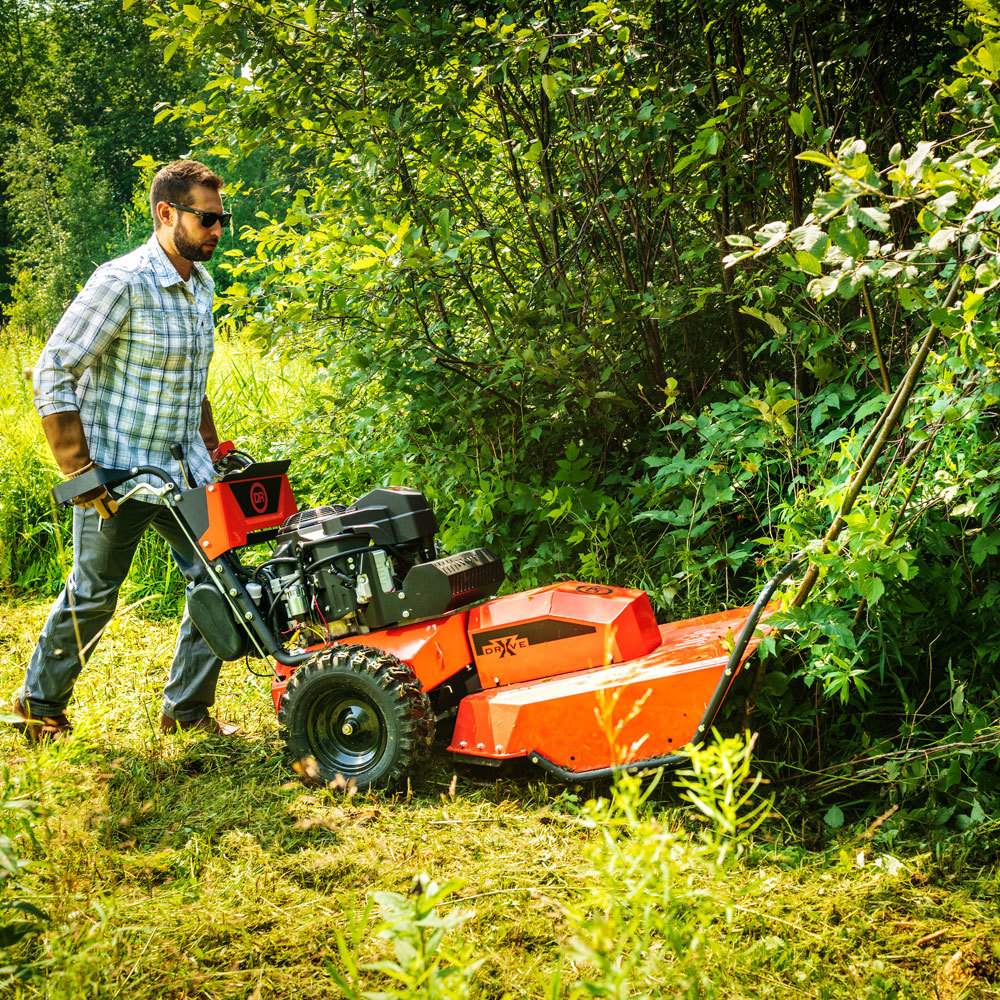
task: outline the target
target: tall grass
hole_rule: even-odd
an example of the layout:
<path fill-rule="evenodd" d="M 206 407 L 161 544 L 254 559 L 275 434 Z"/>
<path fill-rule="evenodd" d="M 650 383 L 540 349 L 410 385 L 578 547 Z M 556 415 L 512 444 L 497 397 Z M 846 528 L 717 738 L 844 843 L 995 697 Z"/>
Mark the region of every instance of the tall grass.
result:
<path fill-rule="evenodd" d="M 65 549 L 69 537 L 68 518 L 57 515 L 49 491 L 58 478 L 31 401 L 31 387 L 22 374 L 33 362 L 38 350 L 32 346 L 15 342 L 4 345 L 0 352 L 0 453 L 0 588 L 10 591 L 50 591 L 57 587 L 66 569 Z"/>

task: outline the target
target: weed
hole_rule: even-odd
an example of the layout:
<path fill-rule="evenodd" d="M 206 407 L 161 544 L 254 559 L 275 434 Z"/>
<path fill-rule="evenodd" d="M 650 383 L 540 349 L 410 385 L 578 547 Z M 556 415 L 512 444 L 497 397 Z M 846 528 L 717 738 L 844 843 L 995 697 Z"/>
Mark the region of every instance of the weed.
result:
<path fill-rule="evenodd" d="M 9 769 L 5 766 L 0 773 L 0 953 L 43 929 L 43 922 L 49 919 L 30 899 L 26 893 L 22 877 L 24 870 L 29 864 L 22 856 L 16 840 L 26 841 L 37 847 L 33 823 L 39 813 L 38 803 L 13 796 Z M 8 965 L 0 965 L 0 986 L 10 986 L 16 981 L 26 979 L 40 971 L 38 962 L 18 961 Z M 8 722 L 13 721 L 4 715 L 0 721 Z"/>

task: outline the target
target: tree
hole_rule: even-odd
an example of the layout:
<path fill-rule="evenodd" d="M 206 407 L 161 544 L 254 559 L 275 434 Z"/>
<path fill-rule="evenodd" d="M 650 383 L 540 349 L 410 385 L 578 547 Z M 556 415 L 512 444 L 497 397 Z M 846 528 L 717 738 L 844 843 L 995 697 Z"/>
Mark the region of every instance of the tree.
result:
<path fill-rule="evenodd" d="M 129 204 L 140 173 L 134 165 L 141 154 L 170 159 L 183 152 L 188 142 L 183 128 L 170 124 L 152 125 L 154 103 L 177 99 L 201 82 L 196 62 L 183 68 L 163 66 L 163 45 L 151 42 L 138 11 L 124 13 L 118 0 L 48 0 L 44 4 L 5 0 L 0 5 L 0 63 L 5 69 L 0 85 L 0 252 L 0 302 L 9 302 L 5 315 L 23 328 L 46 332 L 103 254 L 103 249 L 122 225 L 122 209 Z"/>

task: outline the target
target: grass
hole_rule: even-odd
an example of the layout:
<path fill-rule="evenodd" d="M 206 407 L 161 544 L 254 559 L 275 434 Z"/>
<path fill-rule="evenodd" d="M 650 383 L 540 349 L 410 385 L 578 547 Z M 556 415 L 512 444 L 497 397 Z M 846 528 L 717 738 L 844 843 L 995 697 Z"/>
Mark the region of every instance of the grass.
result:
<path fill-rule="evenodd" d="M 77 731 L 70 741 L 33 751 L 11 730 L 0 731 L 0 754 L 9 767 L 8 792 L 42 804 L 37 848 L 21 836 L 18 848 L 33 861 L 20 890 L 50 916 L 41 933 L 14 946 L 6 957 L 43 963 L 43 975 L 6 988 L 11 997 L 257 998 L 339 996 L 326 964 L 342 970 L 337 933 L 361 963 L 390 957 L 389 938 L 374 936 L 371 920 L 350 932 L 375 892 L 409 893 L 418 874 L 461 883 L 438 909 L 473 913 L 448 939 L 483 961 L 467 981 L 469 997 L 544 997 L 561 962 L 563 997 L 589 966 L 577 956 L 595 917 L 630 892 L 621 858 L 656 835 L 670 838 L 671 918 L 679 929 L 701 912 L 704 939 L 685 938 L 682 948 L 709 982 L 702 994 L 729 997 L 995 997 L 998 871 L 968 836 L 937 852 L 917 842 L 880 850 L 884 827 L 869 837 L 855 830 L 806 850 L 775 815 L 747 839 L 722 878 L 713 880 L 693 862 L 710 826 L 668 794 L 646 811 L 644 834 L 623 837 L 615 865 L 578 799 L 584 791 L 548 783 L 532 772 L 457 771 L 442 747 L 404 795 L 346 797 L 335 790 L 307 789 L 294 780 L 283 759 L 265 682 L 232 663 L 225 668 L 219 694 L 219 715 L 239 722 L 247 735 L 231 744 L 158 733 L 158 698 L 172 652 L 175 623 L 143 620 L 136 610 L 117 616 L 79 682 L 72 712 Z M 18 603 L 2 608 L 1 690 L 15 688 L 46 612 L 44 602 Z M 361 973 L 366 989 L 387 989 L 384 974 Z M 652 986 L 620 996 L 676 996 Z M 628 936 L 620 925 L 610 937 L 611 951 Z M 662 860 L 646 860 L 638 870 L 654 872 Z M 665 969 L 683 961 L 676 953 L 663 959 Z"/>

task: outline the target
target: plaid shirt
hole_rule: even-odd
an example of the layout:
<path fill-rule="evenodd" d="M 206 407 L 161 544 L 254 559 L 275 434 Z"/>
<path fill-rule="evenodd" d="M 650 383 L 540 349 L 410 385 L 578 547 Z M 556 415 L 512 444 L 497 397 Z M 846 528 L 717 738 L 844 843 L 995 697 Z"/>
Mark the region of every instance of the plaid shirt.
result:
<path fill-rule="evenodd" d="M 179 478 L 179 467 L 168 451 L 174 442 L 181 442 L 190 474 L 199 486 L 209 482 L 214 470 L 199 432 L 209 364 L 214 350 L 213 280 L 201 264 L 193 263 L 190 282 L 183 281 L 154 236 L 133 252 L 99 266 L 70 305 L 46 343 L 34 371 L 35 406 L 40 416 L 79 409 L 92 458 L 99 466 L 118 469 L 151 464 Z M 160 481 L 144 475 L 143 480 L 159 486 Z"/>

